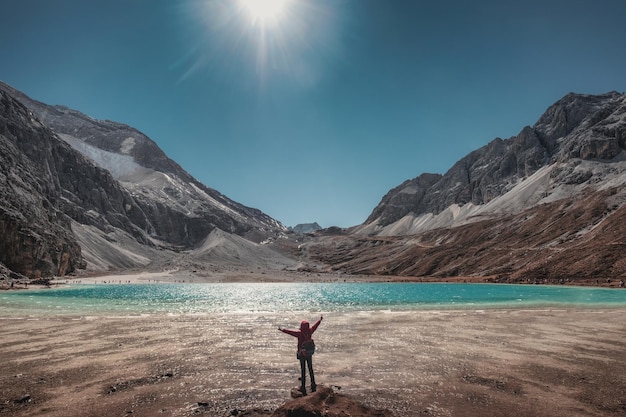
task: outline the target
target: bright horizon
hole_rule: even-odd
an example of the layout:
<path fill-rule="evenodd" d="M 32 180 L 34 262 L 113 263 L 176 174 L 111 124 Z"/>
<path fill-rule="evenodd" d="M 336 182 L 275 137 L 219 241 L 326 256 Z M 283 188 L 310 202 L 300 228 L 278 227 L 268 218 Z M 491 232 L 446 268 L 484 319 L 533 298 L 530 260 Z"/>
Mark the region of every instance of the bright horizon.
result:
<path fill-rule="evenodd" d="M 579 1 L 563 0 L 515 2 L 488 0 L 470 3 L 454 0 L 439 2 L 359 0 L 147 0 L 94 2 L 26 0 L 4 4 L 0 37 L 3 47 L 0 80 L 47 104 L 63 104 L 93 117 L 125 123 L 143 132 L 196 179 L 240 203 L 259 209 L 288 226 L 304 223 L 346 227 L 361 224 L 390 189 L 425 172 L 445 173 L 456 161 L 497 137 L 505 139 L 518 134 L 525 125 L 533 125 L 546 108 L 569 92 L 592 94 L 626 90 L 626 24 L 626 2 L 619 0 Z"/>

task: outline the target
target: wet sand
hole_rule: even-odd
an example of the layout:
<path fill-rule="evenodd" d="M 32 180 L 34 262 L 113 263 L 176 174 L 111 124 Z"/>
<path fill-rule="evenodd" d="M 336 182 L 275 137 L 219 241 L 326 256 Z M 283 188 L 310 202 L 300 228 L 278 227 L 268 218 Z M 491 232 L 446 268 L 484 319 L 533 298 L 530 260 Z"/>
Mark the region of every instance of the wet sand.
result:
<path fill-rule="evenodd" d="M 329 386 L 370 406 L 392 410 L 396 416 L 613 416 L 626 415 L 626 309 L 523 310 L 376 312 L 327 313 L 315 336 L 318 349 L 314 357 L 317 383 Z M 278 326 L 295 328 L 301 319 L 315 320 L 321 312 L 311 312 L 308 317 L 272 314 L 159 315 L 118 317 L 54 316 L 36 318 L 0 317 L 0 357 L 3 363 L 0 378 L 0 415 L 13 416 L 87 417 L 92 416 L 225 416 L 254 407 L 273 410 L 289 399 L 290 391 L 296 385 L 299 371 L 295 355 L 295 339 L 277 331 Z"/>

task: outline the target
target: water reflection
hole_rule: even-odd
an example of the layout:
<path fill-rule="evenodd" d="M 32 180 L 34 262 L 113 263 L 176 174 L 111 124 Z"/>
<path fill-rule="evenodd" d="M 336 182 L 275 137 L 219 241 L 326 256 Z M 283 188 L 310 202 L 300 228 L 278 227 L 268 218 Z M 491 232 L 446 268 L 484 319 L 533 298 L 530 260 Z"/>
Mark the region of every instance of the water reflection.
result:
<path fill-rule="evenodd" d="M 375 283 L 248 283 L 220 284 L 144 284 L 76 285 L 53 289 L 21 291 L 10 291 L 0 294 L 0 307 L 5 311 L 72 313 L 127 312 L 132 314 L 159 313 L 253 312 L 391 310 L 512 307 L 517 308 L 547 306 L 626 306 L 626 291 L 610 289 L 574 287 L 471 284 Z"/>

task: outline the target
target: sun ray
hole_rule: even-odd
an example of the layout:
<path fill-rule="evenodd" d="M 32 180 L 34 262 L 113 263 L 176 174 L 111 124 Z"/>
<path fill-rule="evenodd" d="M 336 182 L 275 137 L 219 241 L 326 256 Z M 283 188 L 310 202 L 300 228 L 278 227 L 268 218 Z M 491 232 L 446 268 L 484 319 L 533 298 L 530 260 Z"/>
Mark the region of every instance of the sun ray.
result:
<path fill-rule="evenodd" d="M 181 81 L 203 70 L 213 71 L 219 68 L 229 68 L 221 73 L 231 76 L 247 77 L 253 75 L 260 91 L 266 91 L 266 87 L 288 82 L 308 88 L 318 82 L 326 62 L 325 57 L 337 48 L 336 41 L 339 25 L 336 9 L 327 7 L 315 0 L 189 0 L 193 6 L 189 8 L 190 15 L 199 22 L 206 35 L 198 40 L 189 52 L 196 60 L 189 65 L 190 58 L 184 58 L 184 65 L 189 67 L 182 77 Z M 202 47 L 203 42 L 207 42 L 207 48 Z"/>

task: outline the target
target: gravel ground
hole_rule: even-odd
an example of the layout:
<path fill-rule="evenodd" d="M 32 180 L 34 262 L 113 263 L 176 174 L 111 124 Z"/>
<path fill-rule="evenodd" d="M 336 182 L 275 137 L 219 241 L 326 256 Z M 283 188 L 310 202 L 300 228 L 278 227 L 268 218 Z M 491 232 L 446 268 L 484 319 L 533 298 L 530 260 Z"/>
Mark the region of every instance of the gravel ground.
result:
<path fill-rule="evenodd" d="M 622 309 L 547 309 L 541 310 L 432 311 L 327 313 L 315 336 L 317 349 L 314 359 L 317 382 L 373 408 L 390 410 L 395 416 L 626 416 L 626 311 Z M 244 414 L 241 410 L 274 410 L 290 399 L 291 389 L 298 384 L 299 366 L 295 358 L 295 339 L 277 331 L 278 325 L 296 328 L 301 319 L 316 320 L 321 312 L 310 312 L 310 317 L 270 314 L 159 315 L 118 317 L 50 316 L 38 318 L 0 317 L 0 357 L 3 363 L 0 378 L 0 415 L 13 416 L 85 417 L 92 416 L 224 416 Z"/>

